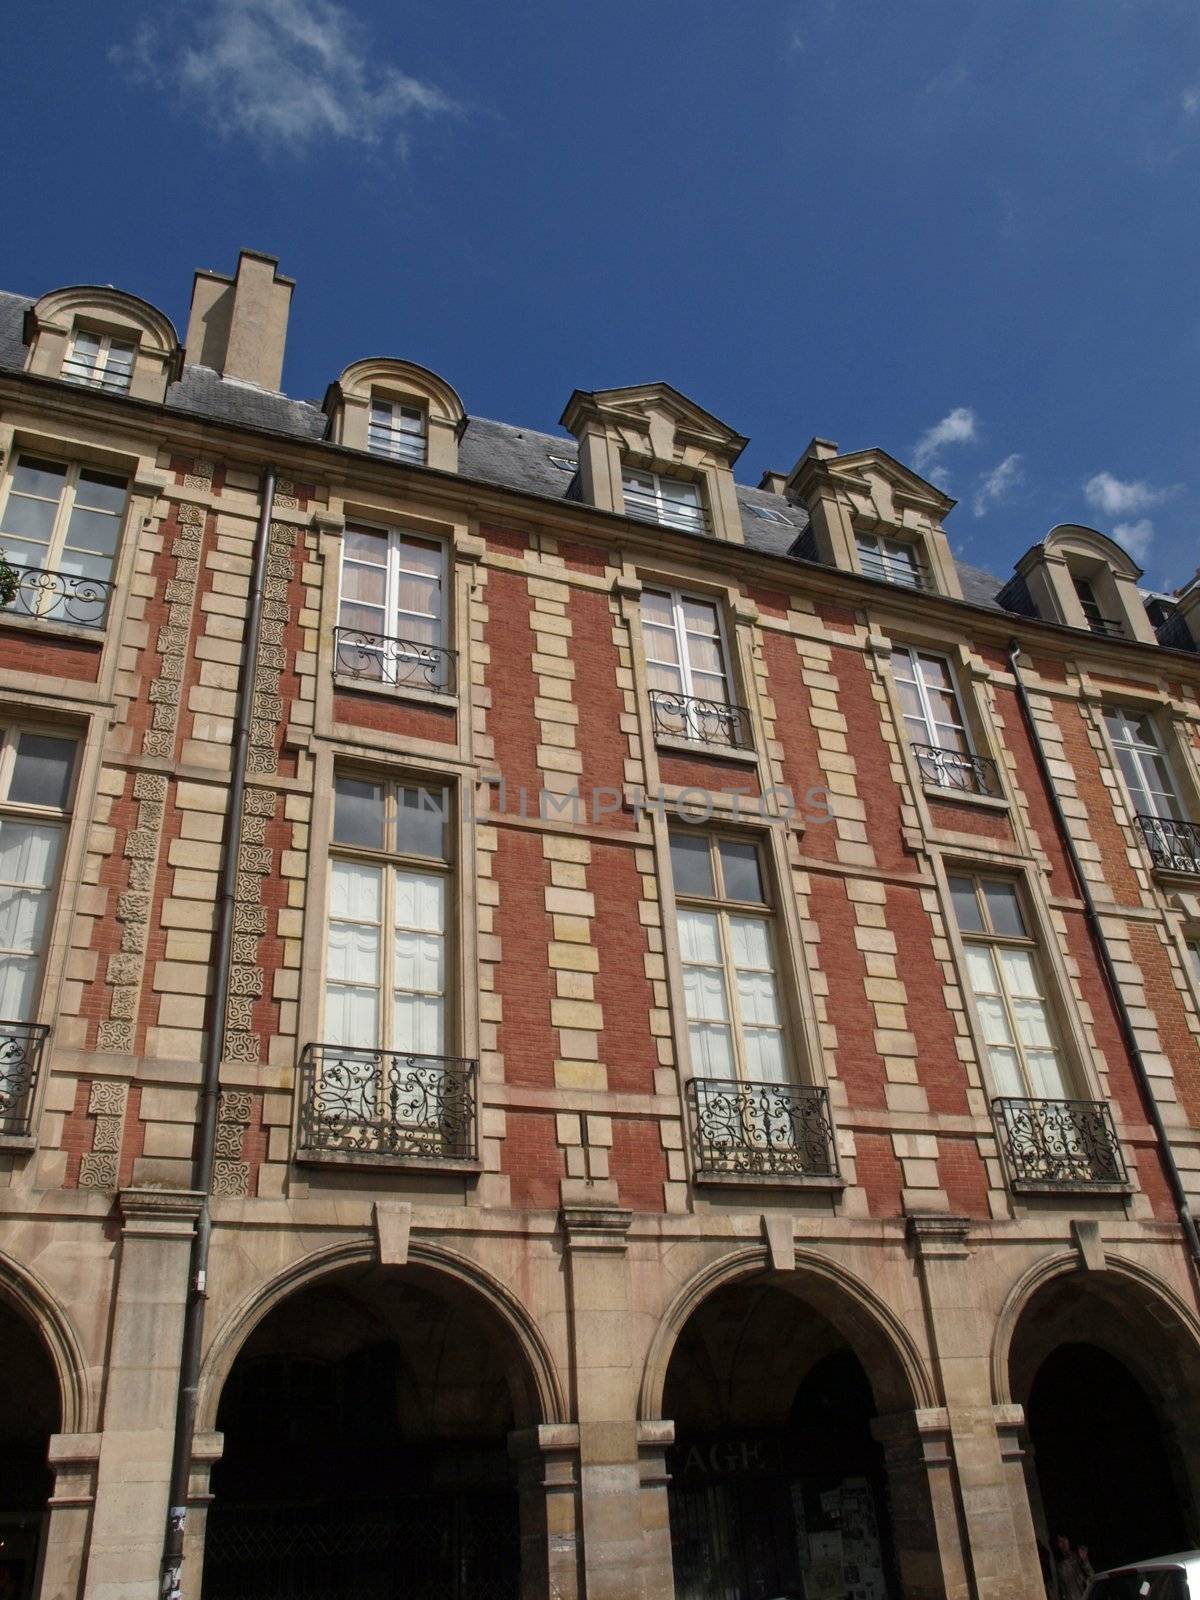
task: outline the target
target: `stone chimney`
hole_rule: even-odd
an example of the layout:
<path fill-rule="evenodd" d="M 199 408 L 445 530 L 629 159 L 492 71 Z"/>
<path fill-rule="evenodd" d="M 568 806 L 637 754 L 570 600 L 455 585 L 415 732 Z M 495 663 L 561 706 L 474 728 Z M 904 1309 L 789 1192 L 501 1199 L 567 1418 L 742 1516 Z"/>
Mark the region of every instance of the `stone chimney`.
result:
<path fill-rule="evenodd" d="M 289 312 L 294 280 L 278 275 L 277 258 L 245 249 L 240 252 L 235 278 L 206 270 L 196 271 L 185 345 L 185 362 L 213 368 L 224 376 L 249 382 L 273 391 L 280 388 Z"/>

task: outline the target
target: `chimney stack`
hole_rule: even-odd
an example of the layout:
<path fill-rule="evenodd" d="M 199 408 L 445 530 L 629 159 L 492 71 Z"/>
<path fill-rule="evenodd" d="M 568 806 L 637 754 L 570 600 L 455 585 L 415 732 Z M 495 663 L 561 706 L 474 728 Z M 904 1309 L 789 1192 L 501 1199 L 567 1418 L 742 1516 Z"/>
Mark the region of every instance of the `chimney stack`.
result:
<path fill-rule="evenodd" d="M 226 377 L 239 379 L 273 391 L 280 389 L 289 310 L 295 281 L 277 274 L 278 258 L 245 249 L 240 252 L 235 278 L 205 270 L 196 271 L 185 345 L 185 362 L 211 367 Z"/>

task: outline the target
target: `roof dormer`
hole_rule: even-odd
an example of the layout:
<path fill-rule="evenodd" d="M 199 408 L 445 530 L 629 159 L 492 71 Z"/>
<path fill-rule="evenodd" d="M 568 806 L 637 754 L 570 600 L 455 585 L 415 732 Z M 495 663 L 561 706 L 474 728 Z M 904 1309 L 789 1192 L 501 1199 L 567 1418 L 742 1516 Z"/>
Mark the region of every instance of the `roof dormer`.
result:
<path fill-rule="evenodd" d="M 398 461 L 424 465 L 451 472 L 457 471 L 459 442 L 466 420 L 461 398 L 445 380 L 422 366 L 396 359 L 375 356 L 351 363 L 327 392 L 324 407 L 331 418 L 331 436 L 336 443 Z"/>
<path fill-rule="evenodd" d="M 104 286 L 80 285 L 59 289 L 42 296 L 26 314 L 27 370 L 38 375 L 57 378 L 109 393 L 162 402 L 168 385 L 179 373 L 182 357 L 178 337 L 170 320 L 159 310 L 138 297 Z"/>
<path fill-rule="evenodd" d="M 956 598 L 962 598 L 957 571 L 941 521 L 957 503 L 882 450 L 872 449 L 841 455 L 833 441 L 813 439 L 785 481 L 784 493 L 807 508 L 818 561 L 901 587 L 925 590 Z"/>
<path fill-rule="evenodd" d="M 1104 637 L 1156 642 L 1156 635 L 1137 586 L 1143 572 L 1122 547 L 1106 535 L 1080 524 L 1056 525 L 1041 543 L 1029 549 L 1016 565 L 1017 580 L 1023 583 L 1033 609 L 1039 618 L 1086 630 Z"/>
<path fill-rule="evenodd" d="M 579 442 L 579 468 L 583 500 L 598 508 L 690 532 L 702 532 L 732 542 L 742 542 L 743 532 L 734 489 L 733 466 L 748 441 L 664 382 L 633 387 L 573 393 L 560 420 Z"/>

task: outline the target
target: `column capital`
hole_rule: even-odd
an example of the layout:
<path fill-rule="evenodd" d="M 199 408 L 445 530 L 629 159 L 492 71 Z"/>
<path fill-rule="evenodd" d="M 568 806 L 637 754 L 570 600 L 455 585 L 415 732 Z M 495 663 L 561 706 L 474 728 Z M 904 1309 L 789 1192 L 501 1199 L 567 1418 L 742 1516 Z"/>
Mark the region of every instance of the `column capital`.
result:
<path fill-rule="evenodd" d="M 969 1218 L 941 1213 L 917 1213 L 907 1216 L 906 1231 L 908 1240 L 918 1258 L 964 1259 L 968 1256 L 967 1241 L 971 1225 Z"/>
<path fill-rule="evenodd" d="M 201 1191 L 192 1190 L 131 1187 L 118 1190 L 118 1204 L 123 1223 L 122 1234 L 165 1237 L 192 1237 L 205 1197 Z"/>
<path fill-rule="evenodd" d="M 560 1220 L 568 1249 L 623 1253 L 627 1250 L 627 1235 L 632 1223 L 633 1214 L 631 1210 L 605 1206 L 565 1205 L 560 1210 Z"/>

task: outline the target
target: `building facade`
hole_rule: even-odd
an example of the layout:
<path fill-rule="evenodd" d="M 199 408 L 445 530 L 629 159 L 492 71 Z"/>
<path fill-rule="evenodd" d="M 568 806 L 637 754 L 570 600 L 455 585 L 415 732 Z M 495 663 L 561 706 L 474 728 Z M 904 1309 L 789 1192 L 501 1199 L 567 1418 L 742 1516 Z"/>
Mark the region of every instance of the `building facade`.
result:
<path fill-rule="evenodd" d="M 0 850 L 4 912 L 0 1060 L 0 1578 L 20 1600 L 151 1600 L 161 1589 L 173 1470 L 187 1472 L 167 1575 L 190 1600 L 448 1595 L 459 1600 L 842 1600 L 1041 1600 L 1043 1545 L 1063 1531 L 1103 1563 L 1200 1543 L 1200 1316 L 1192 1211 L 1200 1186 L 1200 591 L 1146 597 L 1134 562 L 1102 532 L 1068 524 L 1034 545 L 1005 583 L 955 561 L 942 525 L 954 502 L 887 453 L 812 440 L 791 471 L 734 479 L 745 439 L 666 383 L 573 394 L 553 435 L 470 417 L 447 381 L 407 360 L 356 360 L 314 405 L 279 393 L 292 283 L 248 251 L 232 277 L 197 273 L 186 339 L 136 295 L 88 286 L 0 300 Z"/>

